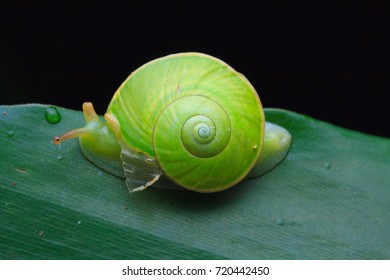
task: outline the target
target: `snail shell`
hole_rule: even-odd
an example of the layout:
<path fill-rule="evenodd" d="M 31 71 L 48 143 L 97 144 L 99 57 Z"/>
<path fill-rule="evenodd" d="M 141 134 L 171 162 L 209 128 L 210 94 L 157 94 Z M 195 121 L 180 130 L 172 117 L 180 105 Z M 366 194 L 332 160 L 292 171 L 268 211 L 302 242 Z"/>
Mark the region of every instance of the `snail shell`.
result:
<path fill-rule="evenodd" d="M 84 128 L 77 129 L 55 139 L 56 143 L 75 137 L 80 137 L 81 148 L 86 157 L 100 167 L 119 176 L 125 175 L 127 184 L 131 190 L 143 189 L 157 181 L 162 174 L 184 188 L 199 192 L 214 192 L 226 189 L 236 184 L 246 177 L 258 160 L 263 146 L 265 130 L 265 118 L 260 100 L 254 88 L 246 78 L 222 61 L 211 56 L 199 53 L 180 53 L 156 59 L 144 65 L 132 73 L 122 84 L 114 95 L 104 116 L 106 123 L 101 122 L 94 111 L 91 103 L 85 103 L 83 107 L 87 123 Z M 290 139 L 287 144 L 283 148 L 287 154 Z"/>

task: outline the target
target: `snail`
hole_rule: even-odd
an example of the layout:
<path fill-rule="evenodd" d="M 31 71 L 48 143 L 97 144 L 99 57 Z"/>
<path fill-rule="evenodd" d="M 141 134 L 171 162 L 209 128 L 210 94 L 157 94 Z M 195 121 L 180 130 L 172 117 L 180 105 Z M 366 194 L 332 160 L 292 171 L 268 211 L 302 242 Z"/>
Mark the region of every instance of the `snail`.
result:
<path fill-rule="evenodd" d="M 100 168 L 114 175 L 125 178 L 130 192 L 142 190 L 153 184 L 180 186 L 192 191 L 208 193 L 220 191 L 230 188 L 246 178 L 257 177 L 275 167 L 287 155 L 291 141 L 291 136 L 287 130 L 277 125 L 266 122 L 261 102 L 254 88 L 246 78 L 224 62 L 206 54 L 192 52 L 169 55 L 149 62 L 132 72 L 115 93 L 104 116 L 105 122 L 95 113 L 92 103 L 86 102 L 82 105 L 86 122 L 85 126 L 55 137 L 53 141 L 58 144 L 65 140 L 78 137 L 82 152 L 86 158 Z"/>

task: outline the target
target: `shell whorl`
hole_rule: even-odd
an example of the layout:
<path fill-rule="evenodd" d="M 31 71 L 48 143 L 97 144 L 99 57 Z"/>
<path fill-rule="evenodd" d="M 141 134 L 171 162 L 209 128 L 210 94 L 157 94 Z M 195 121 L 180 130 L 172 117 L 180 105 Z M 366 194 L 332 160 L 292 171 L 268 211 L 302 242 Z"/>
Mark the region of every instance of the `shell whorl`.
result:
<path fill-rule="evenodd" d="M 247 80 L 225 63 L 213 57 L 197 53 L 182 53 L 157 59 L 146 64 L 131 74 L 116 92 L 108 108 L 108 113 L 115 117 L 120 126 L 122 147 L 142 153 L 148 158 L 156 159 L 163 173 L 176 183 L 189 189 L 201 192 L 211 192 L 223 190 L 235 184 L 245 177 L 255 163 L 260 153 L 263 142 L 264 124 L 264 117 L 261 104 L 256 92 Z"/>
<path fill-rule="evenodd" d="M 192 95 L 176 99 L 173 103 L 169 104 L 161 114 L 156 124 L 154 131 L 154 145 L 157 156 L 160 157 L 161 152 L 166 151 L 168 157 L 171 152 L 169 146 L 170 138 L 163 134 L 168 130 L 170 136 L 174 136 L 180 139 L 180 143 L 186 151 L 193 156 L 201 158 L 209 158 L 217 155 L 224 150 L 229 141 L 231 129 L 229 117 L 221 105 L 205 96 L 201 95 Z M 174 128 L 178 131 L 173 132 Z"/>

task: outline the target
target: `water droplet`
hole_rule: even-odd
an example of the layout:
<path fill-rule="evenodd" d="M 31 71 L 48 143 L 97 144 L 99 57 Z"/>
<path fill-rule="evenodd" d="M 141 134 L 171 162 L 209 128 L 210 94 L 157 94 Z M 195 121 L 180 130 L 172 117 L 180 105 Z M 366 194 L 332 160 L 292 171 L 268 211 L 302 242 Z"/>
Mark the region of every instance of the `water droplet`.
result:
<path fill-rule="evenodd" d="M 13 130 L 9 130 L 7 134 L 10 138 L 11 137 L 15 134 L 15 131 Z"/>
<path fill-rule="evenodd" d="M 64 158 L 62 156 L 58 156 L 57 158 L 58 160 L 62 160 Z"/>
<path fill-rule="evenodd" d="M 79 226 L 81 223 L 80 219 L 77 223 Z"/>
<path fill-rule="evenodd" d="M 45 111 L 45 117 L 48 122 L 52 124 L 56 124 L 60 122 L 61 120 L 61 115 L 58 111 L 56 107 L 52 106 L 49 106 Z"/>
<path fill-rule="evenodd" d="M 102 170 L 101 172 L 100 170 L 98 173 L 98 176 L 102 176 L 103 174 Z"/>
<path fill-rule="evenodd" d="M 256 150 L 258 146 L 256 145 L 254 145 L 253 148 L 253 150 Z"/>
<path fill-rule="evenodd" d="M 284 226 L 286 223 L 284 219 L 281 218 L 276 221 L 277 225 L 282 226 Z"/>
<path fill-rule="evenodd" d="M 324 166 L 326 169 L 330 169 L 331 167 L 331 163 L 327 162 L 326 163 L 325 161 Z"/>

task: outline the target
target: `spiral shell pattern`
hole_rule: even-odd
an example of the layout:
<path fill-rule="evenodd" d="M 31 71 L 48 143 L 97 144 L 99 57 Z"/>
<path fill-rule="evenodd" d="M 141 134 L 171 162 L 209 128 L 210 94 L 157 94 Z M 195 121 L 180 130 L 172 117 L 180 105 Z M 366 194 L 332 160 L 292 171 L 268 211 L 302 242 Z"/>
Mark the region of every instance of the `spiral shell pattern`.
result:
<path fill-rule="evenodd" d="M 197 53 L 181 53 L 160 58 L 147 63 L 131 74 L 116 92 L 108 108 L 108 113 L 116 118 L 121 134 L 121 145 L 126 149 L 142 153 L 148 158 L 155 160 L 162 173 L 178 184 L 188 189 L 200 192 L 213 192 L 223 190 L 236 184 L 248 174 L 259 156 L 263 142 L 264 126 L 264 114 L 257 93 L 247 79 L 222 61 L 208 55 Z"/>

